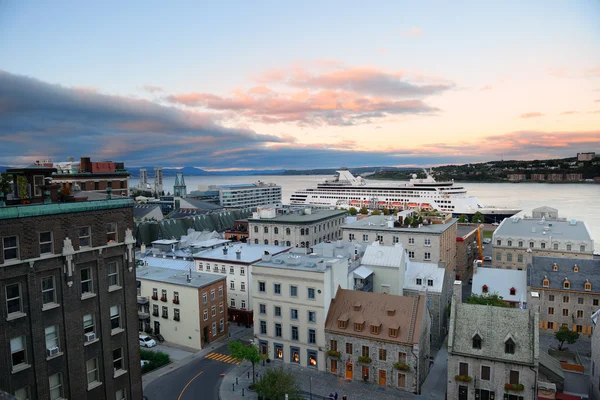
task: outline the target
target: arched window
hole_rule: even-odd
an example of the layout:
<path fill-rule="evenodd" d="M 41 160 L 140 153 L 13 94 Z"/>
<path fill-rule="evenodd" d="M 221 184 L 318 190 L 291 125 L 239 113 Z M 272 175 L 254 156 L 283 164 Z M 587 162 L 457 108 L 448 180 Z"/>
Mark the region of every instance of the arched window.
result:
<path fill-rule="evenodd" d="M 482 340 L 478 333 L 473 337 L 472 342 L 472 347 L 475 349 L 481 349 Z"/>
<path fill-rule="evenodd" d="M 579 268 L 577 264 L 575 264 L 573 270 L 574 272 L 578 272 L 579 270 Z"/>
<path fill-rule="evenodd" d="M 303 235 L 301 236 L 305 235 L 305 231 L 304 228 L 301 228 L 300 233 L 300 235 Z"/>
<path fill-rule="evenodd" d="M 286 246 L 291 246 L 291 242 L 290 241 L 286 241 Z"/>
<path fill-rule="evenodd" d="M 259 243 L 258 239 L 254 239 L 254 243 L 256 244 L 260 244 Z"/>
<path fill-rule="evenodd" d="M 586 283 L 585 281 L 584 287 L 585 291 L 591 291 L 592 287 L 591 283 L 590 282 L 586 280 Z"/>
<path fill-rule="evenodd" d="M 268 233 L 268 228 L 266 225 L 264 228 L 264 233 Z"/>
<path fill-rule="evenodd" d="M 555 262 L 553 265 L 553 271 L 558 271 L 558 266 Z"/>
<path fill-rule="evenodd" d="M 254 226 L 254 232 L 257 233 L 259 232 L 259 230 L 258 226 Z"/>
<path fill-rule="evenodd" d="M 279 245 L 279 241 L 277 240 L 275 240 L 274 243 L 275 246 L 278 246 Z"/>
<path fill-rule="evenodd" d="M 268 245 L 269 243 L 269 242 L 266 238 L 264 241 L 264 245 Z"/>
<path fill-rule="evenodd" d="M 290 228 L 286 228 L 286 234 L 289 235 L 291 234 L 291 232 Z"/>
<path fill-rule="evenodd" d="M 563 283 L 563 288 L 566 289 L 570 289 L 570 283 L 566 278 Z"/>
<path fill-rule="evenodd" d="M 516 289 L 513 287 L 511 287 L 510 290 L 510 295 L 515 296 L 516 294 Z"/>
<path fill-rule="evenodd" d="M 549 280 L 546 276 L 543 280 L 543 287 L 549 287 Z"/>
<path fill-rule="evenodd" d="M 585 252 L 585 245 L 580 245 L 580 252 Z"/>
<path fill-rule="evenodd" d="M 279 232 L 279 231 L 278 227 L 275 227 L 274 230 L 274 234 L 278 234 Z"/>

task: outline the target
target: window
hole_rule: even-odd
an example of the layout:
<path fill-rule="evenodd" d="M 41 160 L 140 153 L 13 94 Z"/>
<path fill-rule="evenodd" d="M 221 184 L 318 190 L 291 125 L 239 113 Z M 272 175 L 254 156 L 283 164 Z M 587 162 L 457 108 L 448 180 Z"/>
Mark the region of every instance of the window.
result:
<path fill-rule="evenodd" d="M 20 286 L 19 282 L 14 284 L 6 285 L 5 289 L 7 306 L 7 314 L 9 315 L 22 312 L 22 305 L 20 293 Z"/>
<path fill-rule="evenodd" d="M 117 223 L 115 222 L 111 222 L 106 225 L 107 233 L 107 243 L 113 243 L 118 241 L 117 238 Z"/>
<path fill-rule="evenodd" d="M 95 331 L 95 325 L 94 318 L 93 314 L 87 314 L 83 316 L 83 326 L 84 334 L 89 333 L 94 333 Z"/>
<path fill-rule="evenodd" d="M 259 313 L 265 315 L 266 313 L 266 304 L 259 304 Z"/>
<path fill-rule="evenodd" d="M 425 240 L 424 238 L 424 245 L 427 246 L 431 246 L 431 242 L 430 239 L 426 238 Z"/>
<path fill-rule="evenodd" d="M 12 365 L 13 370 L 19 366 L 23 366 L 27 364 L 26 350 L 25 345 L 25 336 L 19 336 L 10 340 L 11 353 Z"/>
<path fill-rule="evenodd" d="M 162 306 L 162 318 L 164 318 L 168 319 L 168 307 L 164 306 Z"/>
<path fill-rule="evenodd" d="M 282 337 L 282 325 L 279 323 L 275 323 L 275 336 L 278 337 Z"/>
<path fill-rule="evenodd" d="M 581 325 L 575 325 L 576 331 L 576 332 L 581 333 L 582 333 L 583 329 L 583 326 Z"/>
<path fill-rule="evenodd" d="M 368 234 L 363 234 L 362 236 L 362 240 L 365 242 L 369 241 L 368 240 Z"/>
<path fill-rule="evenodd" d="M 113 367 L 115 372 L 118 371 L 125 369 L 122 367 L 124 366 L 123 361 L 123 352 L 122 348 L 118 348 L 113 350 Z"/>
<path fill-rule="evenodd" d="M 424 259 L 427 260 L 431 260 L 431 254 L 432 253 L 426 252 L 424 254 Z"/>
<path fill-rule="evenodd" d="M 541 243 L 541 248 L 544 249 L 546 248 L 546 243 L 544 242 Z"/>
<path fill-rule="evenodd" d="M 213 322 L 212 325 L 212 335 L 213 337 L 217 335 L 217 331 L 216 322 Z"/>
<path fill-rule="evenodd" d="M 15 390 L 14 395 L 17 400 L 28 400 L 31 398 L 29 386 L 25 386 L 25 387 Z"/>
<path fill-rule="evenodd" d="M 126 398 L 125 389 L 121 389 L 116 392 L 115 397 L 116 400 L 126 400 Z"/>
<path fill-rule="evenodd" d="M 406 386 L 406 375 L 403 373 L 398 373 L 398 387 L 403 388 L 407 387 Z"/>
<path fill-rule="evenodd" d="M 584 318 L 583 314 L 584 316 L 584 314 L 583 310 L 577 310 L 577 318 Z"/>
<path fill-rule="evenodd" d="M 260 333 L 265 335 L 267 334 L 267 330 L 266 321 L 261 320 L 260 323 Z"/>
<path fill-rule="evenodd" d="M 57 326 L 53 325 L 45 328 L 45 334 L 46 348 L 48 352 L 48 355 L 53 355 L 59 351 L 59 342 L 57 330 Z"/>
<path fill-rule="evenodd" d="M 80 227 L 79 230 L 79 246 L 82 247 L 87 247 L 91 246 L 90 227 Z"/>
<path fill-rule="evenodd" d="M 355 321 L 354 326 L 354 330 L 359 332 L 362 331 L 363 325 L 363 323 L 356 323 Z"/>
<path fill-rule="evenodd" d="M 459 375 L 464 376 L 468 376 L 469 374 L 468 369 L 469 371 L 468 364 L 468 363 L 459 362 Z"/>
<path fill-rule="evenodd" d="M 63 398 L 62 373 L 58 373 L 53 375 L 52 374 L 49 378 L 50 398 L 52 400 L 57 400 Z"/>
<path fill-rule="evenodd" d="M 553 307 L 549 307 L 548 310 L 548 315 L 554 315 L 554 309 Z"/>
<path fill-rule="evenodd" d="M 116 262 L 112 262 L 107 265 L 108 272 L 108 281 L 109 287 L 114 286 L 119 286 L 119 278 L 118 274 L 117 263 Z"/>
<path fill-rule="evenodd" d="M 514 341 L 510 338 L 505 342 L 505 353 L 510 354 L 514 354 L 515 350 L 515 345 Z"/>
<path fill-rule="evenodd" d="M 472 342 L 472 347 L 475 349 L 481 349 L 481 346 L 482 342 L 481 337 L 477 334 L 473 337 Z"/>
<path fill-rule="evenodd" d="M 330 340 L 330 350 L 337 351 L 337 340 Z"/>
<path fill-rule="evenodd" d="M 277 317 L 281 317 L 281 307 L 279 306 L 274 306 L 274 316 Z"/>
<path fill-rule="evenodd" d="M 569 310 L 567 309 L 563 309 L 562 312 L 562 316 L 568 317 L 569 315 Z"/>
<path fill-rule="evenodd" d="M 497 240 L 497 246 L 501 246 L 501 240 Z"/>
<path fill-rule="evenodd" d="M 552 322 L 548 322 L 547 324 L 547 328 L 550 329 L 554 329 L 554 323 Z"/>
<path fill-rule="evenodd" d="M 533 250 L 534 246 L 534 242 L 529 242 L 529 248 L 532 248 Z"/>
<path fill-rule="evenodd" d="M 224 311 L 224 306 L 223 302 L 220 302 L 219 305 L 219 312 L 221 315 Z"/>
<path fill-rule="evenodd" d="M 558 250 L 559 246 L 558 243 L 554 243 L 553 246 L 553 250 Z"/>
<path fill-rule="evenodd" d="M 488 293 L 488 287 L 487 285 L 483 285 L 482 288 L 482 293 Z"/>
<path fill-rule="evenodd" d="M 509 292 L 511 296 L 515 296 L 516 294 L 516 289 L 513 287 L 512 286 L 509 290 Z"/>
<path fill-rule="evenodd" d="M 308 361 L 307 366 L 316 368 L 317 366 L 317 352 L 313 350 L 307 350 L 308 357 Z"/>
<path fill-rule="evenodd" d="M 254 243 L 257 244 L 259 244 L 259 240 L 258 239 L 254 239 Z"/>
<path fill-rule="evenodd" d="M 600 302 L 599 299 L 593 299 L 593 304 L 594 306 L 598 306 Z"/>
<path fill-rule="evenodd" d="M 81 294 L 83 295 L 90 294 L 94 293 L 93 284 L 93 280 L 92 269 L 90 268 L 84 268 L 80 270 L 81 286 Z"/>
<path fill-rule="evenodd" d="M 519 384 L 519 371 L 510 370 L 509 381 L 509 383 L 512 384 Z"/>
<path fill-rule="evenodd" d="M 583 297 L 579 297 L 578 300 L 578 304 L 584 304 L 584 299 Z"/>
<path fill-rule="evenodd" d="M 291 319 L 293 320 L 297 320 L 298 318 L 298 310 L 296 309 L 291 309 Z"/>
<path fill-rule="evenodd" d="M 569 303 L 569 296 L 563 296 L 563 303 Z"/>
<path fill-rule="evenodd" d="M 549 301 L 554 301 L 555 299 L 554 295 L 549 295 L 548 297 Z"/>
<path fill-rule="evenodd" d="M 254 226 L 254 232 L 257 233 L 259 232 L 259 230 L 258 226 Z"/>
<path fill-rule="evenodd" d="M 91 359 L 86 361 L 87 379 L 88 388 L 92 384 L 100 382 L 99 381 L 99 377 L 98 360 L 97 358 L 93 358 Z"/>
<path fill-rule="evenodd" d="M 206 308 L 203 312 L 203 321 L 207 321 L 208 319 L 208 311 Z"/>
<path fill-rule="evenodd" d="M 308 288 L 307 292 L 308 294 L 308 299 L 310 299 L 314 300 L 315 298 L 315 289 L 313 288 Z"/>
<path fill-rule="evenodd" d="M 580 248 L 580 252 L 585 252 L 585 245 L 581 245 Z"/>
<path fill-rule="evenodd" d="M 409 237 L 408 242 L 408 244 L 412 244 L 410 245 L 414 244 L 414 239 L 413 237 Z"/>
<path fill-rule="evenodd" d="M 387 352 L 385 348 L 379 348 L 378 354 L 379 356 L 379 360 L 382 361 L 386 361 Z"/>
<path fill-rule="evenodd" d="M 512 247 L 512 241 L 510 240 L 507 241 L 507 246 L 510 247 Z"/>
<path fill-rule="evenodd" d="M 246 302 L 245 300 L 241 300 L 241 309 L 246 309 Z"/>
<path fill-rule="evenodd" d="M 274 294 L 280 295 L 281 293 L 281 284 L 277 283 L 275 283 L 274 286 Z"/>
<path fill-rule="evenodd" d="M 496 254 L 496 261 L 501 261 L 501 255 L 503 255 L 499 252 L 497 253 Z"/>
<path fill-rule="evenodd" d="M 120 320 L 120 313 L 119 306 L 112 306 L 110 309 L 111 329 L 113 330 L 117 329 L 121 327 Z"/>
<path fill-rule="evenodd" d="M 313 344 L 317 343 L 316 342 L 316 330 L 314 329 L 309 329 L 308 332 L 308 343 Z"/>
<path fill-rule="evenodd" d="M 485 380 L 489 381 L 491 378 L 491 368 L 488 366 L 481 366 L 481 380 Z"/>
<path fill-rule="evenodd" d="M 566 279 L 563 283 L 563 288 L 565 289 L 569 289 L 570 287 L 570 282 L 567 280 Z"/>
<path fill-rule="evenodd" d="M 522 254 L 518 254 L 517 256 L 517 260 L 519 263 L 523 263 L 523 256 Z"/>
<path fill-rule="evenodd" d="M 279 234 L 279 230 L 278 227 L 274 227 L 274 234 Z"/>
<path fill-rule="evenodd" d="M 216 307 L 214 304 L 211 308 L 211 316 L 214 317 L 216 316 Z M 244 308 L 243 306 L 242 308 Z"/>
<path fill-rule="evenodd" d="M 300 339 L 299 338 L 298 327 L 296 326 L 292 326 L 291 329 L 291 340 L 292 340 L 296 341 Z"/>
<path fill-rule="evenodd" d="M 316 323 L 316 312 L 312 311 L 308 311 L 308 322 L 315 323 Z"/>
<path fill-rule="evenodd" d="M 591 291 L 592 287 L 591 283 L 588 281 L 587 280 L 584 284 L 584 290 L 587 291 Z"/>
<path fill-rule="evenodd" d="M 208 300 L 208 295 L 207 293 L 203 293 L 202 296 L 202 298 L 203 304 L 207 304 Z"/>
<path fill-rule="evenodd" d="M 240 267 L 240 274 L 241 276 L 245 276 L 245 269 L 244 267 Z"/>
<path fill-rule="evenodd" d="M 279 241 L 278 240 L 274 240 L 274 244 L 275 246 L 279 246 Z"/>
<path fill-rule="evenodd" d="M 414 259 L 415 255 L 415 252 L 413 251 L 408 251 L 409 260 L 410 259 Z"/>
<path fill-rule="evenodd" d="M 223 332 L 224 330 L 224 318 L 221 318 L 219 322 L 219 332 Z"/>
<path fill-rule="evenodd" d="M 231 299 L 230 302 L 230 307 L 234 307 L 235 309 L 236 305 L 235 299 Z"/>
<path fill-rule="evenodd" d="M 509 253 L 507 255 L 507 262 L 512 262 L 512 255 L 513 254 Z"/>
<path fill-rule="evenodd" d="M 566 248 L 567 246 L 567 251 L 572 251 L 572 245 L 571 244 L 567 244 Z"/>
<path fill-rule="evenodd" d="M 264 239 L 264 245 L 269 245 L 269 241 L 266 239 Z"/>
<path fill-rule="evenodd" d="M 523 246 L 523 241 L 519 241 L 518 243 L 518 247 L 522 248 Z"/>
<path fill-rule="evenodd" d="M 155 304 L 153 306 L 153 316 L 154 316 L 158 317 L 159 315 L 159 306 Z"/>
<path fill-rule="evenodd" d="M 178 308 L 174 308 L 174 315 L 173 319 L 176 321 L 180 321 L 180 310 Z"/>
<path fill-rule="evenodd" d="M 259 280 L 258 285 L 259 292 L 265 293 L 266 291 L 266 285 L 264 281 L 260 281 Z"/>
<path fill-rule="evenodd" d="M 235 274 L 235 271 L 233 266 L 230 266 L 230 270 L 229 273 L 231 274 Z"/>
<path fill-rule="evenodd" d="M 223 286 L 219 286 L 218 291 L 218 293 L 219 297 L 223 297 Z"/>
<path fill-rule="evenodd" d="M 230 290 L 235 290 L 235 283 L 236 282 L 232 281 L 230 283 Z"/>
<path fill-rule="evenodd" d="M 53 252 L 53 245 L 52 232 L 43 232 L 39 233 L 39 238 L 40 254 L 52 254 Z"/>
<path fill-rule="evenodd" d="M 297 286 L 293 285 L 290 285 L 290 297 L 297 297 Z"/>
<path fill-rule="evenodd" d="M 9 237 L 3 237 L 3 252 L 5 261 L 15 259 L 19 259 L 18 236 L 11 236 Z"/>
<path fill-rule="evenodd" d="M 350 354 L 351 356 L 352 352 L 352 343 L 346 343 L 346 354 Z"/>
<path fill-rule="evenodd" d="M 434 282 L 432 279 L 428 279 L 427 282 L 427 286 L 428 286 L 432 287 Z"/>
<path fill-rule="evenodd" d="M 399 237 L 397 236 L 393 236 L 393 240 L 392 241 L 394 244 L 399 243 Z"/>
<path fill-rule="evenodd" d="M 416 285 L 420 285 L 418 286 L 422 285 L 422 279 L 420 278 L 416 278 Z"/>
<path fill-rule="evenodd" d="M 41 279 L 42 289 L 42 300 L 44 305 L 49 304 L 56 303 L 56 299 L 55 284 L 54 276 L 48 276 Z"/>
<path fill-rule="evenodd" d="M 398 329 L 394 328 L 389 328 L 389 336 L 392 337 L 397 337 L 398 335 Z"/>
<path fill-rule="evenodd" d="M 266 225 L 264 228 L 264 233 L 268 233 L 268 228 Z"/>
<path fill-rule="evenodd" d="M 355 240 L 355 235 L 351 233 L 350 232 L 348 239 L 350 241 L 351 241 Z"/>

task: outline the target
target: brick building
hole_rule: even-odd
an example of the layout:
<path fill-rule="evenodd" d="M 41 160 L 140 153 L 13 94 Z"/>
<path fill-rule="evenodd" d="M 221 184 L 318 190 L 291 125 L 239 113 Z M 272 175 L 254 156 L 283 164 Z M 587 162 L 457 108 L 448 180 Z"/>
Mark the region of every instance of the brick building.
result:
<path fill-rule="evenodd" d="M 476 225 L 464 224 L 457 224 L 456 243 L 456 253 L 457 257 L 455 279 L 467 280 L 473 276 L 473 262 L 477 259 L 479 252 L 477 238 L 477 230 L 484 228 Z"/>
<path fill-rule="evenodd" d="M 133 201 L 129 199 L 118 199 L 54 204 L 47 197 L 44 204 L 17 206 L 3 206 L 0 201 L 0 286 L 0 318 L 0 387 L 23 398 L 48 399 L 140 399 L 142 394 L 135 291 L 136 274 L 134 266 Z"/>

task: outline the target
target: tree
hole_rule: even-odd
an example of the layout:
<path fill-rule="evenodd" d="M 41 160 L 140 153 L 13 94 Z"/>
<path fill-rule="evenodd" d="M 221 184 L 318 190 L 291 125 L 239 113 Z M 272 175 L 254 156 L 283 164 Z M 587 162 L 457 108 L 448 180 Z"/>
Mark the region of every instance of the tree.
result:
<path fill-rule="evenodd" d="M 367 208 L 363 206 L 363 207 L 360 208 L 359 213 L 365 215 L 369 214 L 368 213 L 368 209 Z"/>
<path fill-rule="evenodd" d="M 481 212 L 477 211 L 473 216 L 471 220 L 472 223 L 484 223 L 485 221 L 485 219 Z"/>
<path fill-rule="evenodd" d="M 1 173 L 0 176 L 0 190 L 4 195 L 5 198 L 11 191 L 12 193 L 11 186 L 12 180 L 9 174 L 7 173 Z"/>
<path fill-rule="evenodd" d="M 257 395 L 272 400 L 284 400 L 287 393 L 288 399 L 291 400 L 302 399 L 299 393 L 299 389 L 294 376 L 292 372 L 287 372 L 281 368 L 277 368 L 273 369 L 267 369 L 263 377 L 256 386 Z"/>
<path fill-rule="evenodd" d="M 348 211 L 351 216 L 355 216 L 358 212 L 356 208 L 354 207 L 350 207 Z"/>
<path fill-rule="evenodd" d="M 484 293 L 480 295 L 475 294 L 471 294 L 466 301 L 469 304 L 489 305 L 499 307 L 503 307 L 507 308 L 511 306 L 508 303 L 504 301 L 502 296 L 497 293 Z"/>
<path fill-rule="evenodd" d="M 251 362 L 253 370 L 252 374 L 253 378 L 253 386 L 255 383 L 255 365 L 261 361 L 261 355 L 257 346 L 253 344 L 246 346 L 242 342 L 238 341 L 233 341 L 228 344 L 228 348 L 232 357 L 241 360 L 246 360 Z"/>
<path fill-rule="evenodd" d="M 573 344 L 577 341 L 579 337 L 579 333 L 571 330 L 567 327 L 562 326 L 559 330 L 555 332 L 555 337 L 559 342 L 558 350 L 562 350 L 565 340 L 569 344 Z"/>
<path fill-rule="evenodd" d="M 468 217 L 467 215 L 463 214 L 461 214 L 458 218 L 458 222 L 461 223 L 467 223 L 469 222 Z"/>
<path fill-rule="evenodd" d="M 373 210 L 371 213 L 371 215 L 379 215 L 382 213 L 378 210 Z"/>
<path fill-rule="evenodd" d="M 385 215 L 390 215 L 390 210 L 386 208 L 383 208 L 382 210 L 382 214 Z"/>

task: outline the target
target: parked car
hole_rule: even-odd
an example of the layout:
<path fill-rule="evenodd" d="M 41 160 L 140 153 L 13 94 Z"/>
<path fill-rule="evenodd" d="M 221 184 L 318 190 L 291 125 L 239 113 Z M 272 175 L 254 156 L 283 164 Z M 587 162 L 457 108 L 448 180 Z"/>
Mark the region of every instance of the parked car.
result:
<path fill-rule="evenodd" d="M 492 257 L 490 256 L 485 256 L 484 259 L 484 261 L 488 261 L 490 262 L 492 261 Z"/>
<path fill-rule="evenodd" d="M 491 224 L 494 226 L 499 226 L 500 224 L 501 223 L 495 222 Z"/>
<path fill-rule="evenodd" d="M 150 361 L 146 360 L 140 360 L 142 369 L 145 365 L 150 364 Z"/>
<path fill-rule="evenodd" d="M 146 335 L 139 335 L 139 342 L 140 346 L 145 347 L 153 347 L 157 345 L 156 341 L 148 336 Z"/>
<path fill-rule="evenodd" d="M 484 244 L 490 244 L 492 240 L 491 238 L 484 238 L 483 241 Z"/>

